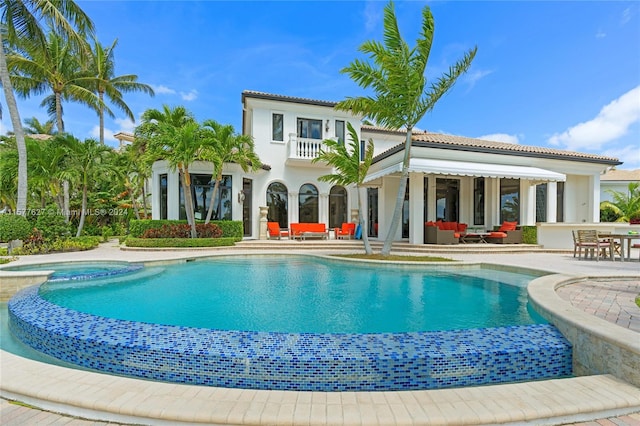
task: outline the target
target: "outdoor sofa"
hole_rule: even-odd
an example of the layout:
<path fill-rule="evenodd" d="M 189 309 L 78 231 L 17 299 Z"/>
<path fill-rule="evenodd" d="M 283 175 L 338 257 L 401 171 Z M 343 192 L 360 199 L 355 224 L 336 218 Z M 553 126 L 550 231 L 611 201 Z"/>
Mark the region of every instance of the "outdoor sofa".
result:
<path fill-rule="evenodd" d="M 424 242 L 427 244 L 458 244 L 460 236 L 466 231 L 467 224 L 455 222 L 436 221 L 436 222 L 429 221 L 425 222 L 424 231 Z"/>

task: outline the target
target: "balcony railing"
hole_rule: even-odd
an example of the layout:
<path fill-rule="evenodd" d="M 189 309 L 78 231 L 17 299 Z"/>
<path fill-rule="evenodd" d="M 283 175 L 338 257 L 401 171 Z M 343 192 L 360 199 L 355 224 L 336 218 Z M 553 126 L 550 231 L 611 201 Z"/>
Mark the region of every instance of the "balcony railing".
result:
<path fill-rule="evenodd" d="M 288 159 L 293 160 L 308 160 L 309 162 L 318 156 L 322 148 L 327 149 L 322 140 L 318 139 L 299 138 L 293 133 L 289 135 L 288 150 Z"/>

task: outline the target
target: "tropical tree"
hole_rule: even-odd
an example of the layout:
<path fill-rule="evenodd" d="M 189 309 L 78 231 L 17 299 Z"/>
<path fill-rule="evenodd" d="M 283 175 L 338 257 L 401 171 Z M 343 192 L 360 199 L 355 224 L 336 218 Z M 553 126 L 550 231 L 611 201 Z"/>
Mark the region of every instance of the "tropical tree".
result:
<path fill-rule="evenodd" d="M 628 192 L 624 192 L 612 190 L 607 190 L 608 193 L 611 194 L 613 199 L 610 201 L 605 201 L 601 202 L 600 207 L 601 210 L 611 210 L 617 217 L 616 222 L 628 222 L 632 219 L 640 219 L 640 183 L 636 182 L 630 182 L 628 186 Z"/>
<path fill-rule="evenodd" d="M 362 236 L 366 254 L 372 254 L 372 250 L 368 238 L 367 226 L 363 212 L 361 197 L 361 187 L 367 174 L 373 158 L 374 148 L 373 140 L 371 139 L 367 142 L 363 157 L 360 148 L 360 140 L 356 131 L 350 122 L 346 122 L 350 141 L 348 147 L 342 142 L 332 139 L 326 139 L 323 142 L 326 147 L 321 150 L 317 157 L 312 160 L 312 162 L 323 161 L 330 165 L 334 168 L 334 172 L 330 174 L 318 177 L 318 180 L 344 186 L 352 185 L 356 186 L 358 210 L 358 221 L 360 226 L 363 231 Z"/>
<path fill-rule="evenodd" d="M 121 110 L 131 121 L 135 122 L 135 118 L 133 113 L 123 99 L 123 93 L 136 92 L 143 92 L 153 96 L 156 95 L 150 85 L 137 82 L 139 76 L 131 74 L 115 76 L 114 51 L 117 44 L 117 39 L 113 42 L 111 46 L 105 48 L 94 38 L 93 47 L 91 53 L 90 69 L 91 73 L 88 83 L 91 84 L 95 83 L 94 89 L 97 93 L 100 101 L 98 105 L 99 129 L 100 143 L 104 144 L 104 113 L 106 112 L 111 118 L 115 115 L 107 108 L 105 108 L 104 100 L 105 94 L 109 101 Z M 97 78 L 96 82 L 92 79 Z"/>
<path fill-rule="evenodd" d="M 201 126 L 196 122 L 191 113 L 181 106 L 172 108 L 164 104 L 162 111 L 155 109 L 149 109 L 143 113 L 141 125 L 136 128 L 135 132 L 136 138 L 142 138 L 147 147 L 147 158 L 149 162 L 158 159 L 163 159 L 167 161 L 171 169 L 179 171 L 185 202 L 186 217 L 191 229 L 191 237 L 196 238 L 195 218 L 193 204 L 189 166 L 196 158 L 201 149 Z"/>
<path fill-rule="evenodd" d="M 93 24 L 89 18 L 73 0 L 0 0 L 0 25 L 2 29 L 0 33 L 0 77 L 16 140 L 17 151 L 19 160 L 18 173 L 16 213 L 22 215 L 26 214 L 28 188 L 27 177 L 27 150 L 20 116 L 8 68 L 5 47 L 5 40 L 9 45 L 14 44 L 21 40 L 37 40 L 41 45 L 45 45 L 45 36 L 44 23 L 69 39 L 81 41 L 85 33 L 93 31 Z"/>
<path fill-rule="evenodd" d="M 402 208 L 408 179 L 412 131 L 425 114 L 433 109 L 436 103 L 454 84 L 459 76 L 468 70 L 477 50 L 476 46 L 470 50 L 445 73 L 428 86 L 425 72 L 433 40 L 434 28 L 434 20 L 428 5 L 422 9 L 422 26 L 414 48 L 410 48 L 401 36 L 394 9 L 394 5 L 391 1 L 384 9 L 384 22 L 383 43 L 372 41 L 364 42 L 359 50 L 370 57 L 372 62 L 357 59 L 340 72 L 347 74 L 363 88 L 373 90 L 375 96 L 349 97 L 335 105 L 337 109 L 359 114 L 386 128 L 397 130 L 402 129 L 406 130 L 402 171 L 394 212 L 381 254 L 388 255 L 401 219 Z"/>
<path fill-rule="evenodd" d="M 50 117 L 54 119 L 59 133 L 64 133 L 63 108 L 62 102 L 71 100 L 88 106 L 97 112 L 104 104 L 91 89 L 99 84 L 98 78 L 91 75 L 83 65 L 82 57 L 87 45 L 73 43 L 54 32 L 49 32 L 44 46 L 35 40 L 23 40 L 17 45 L 17 49 L 6 57 L 14 89 L 21 97 L 26 98 L 32 95 L 50 94 L 43 99 L 41 106 L 46 107 Z"/>
<path fill-rule="evenodd" d="M 204 120 L 203 125 L 204 137 L 202 149 L 199 156 L 203 160 L 210 161 L 213 165 L 214 186 L 207 213 L 205 223 L 209 223 L 211 219 L 214 208 L 218 201 L 219 197 L 219 186 L 223 176 L 223 167 L 225 163 L 235 163 L 240 166 L 244 172 L 255 171 L 261 167 L 261 163 L 255 151 L 255 145 L 251 136 L 247 135 L 240 135 L 235 133 L 233 126 L 220 124 L 214 120 Z"/>
<path fill-rule="evenodd" d="M 113 163 L 112 149 L 100 143 L 93 139 L 88 139 L 82 142 L 70 135 L 67 134 L 58 136 L 59 144 L 67 148 L 71 160 L 67 171 L 69 180 L 78 182 L 82 192 L 82 197 L 81 212 L 76 237 L 81 235 L 88 209 L 87 203 L 89 190 L 99 178 L 103 178 L 116 175 L 117 171 Z"/>
<path fill-rule="evenodd" d="M 55 133 L 54 128 L 55 125 L 53 120 L 48 120 L 44 123 L 41 123 L 37 117 L 31 117 L 33 118 L 23 120 L 26 126 L 24 129 L 24 133 L 34 135 L 38 134 L 47 135 L 52 135 Z"/>

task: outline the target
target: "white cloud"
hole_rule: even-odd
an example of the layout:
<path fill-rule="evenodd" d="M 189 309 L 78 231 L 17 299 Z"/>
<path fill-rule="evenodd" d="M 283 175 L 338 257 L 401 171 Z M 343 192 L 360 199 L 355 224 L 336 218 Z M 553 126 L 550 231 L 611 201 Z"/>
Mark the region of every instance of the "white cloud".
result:
<path fill-rule="evenodd" d="M 636 169 L 640 168 L 640 151 L 637 145 L 626 145 L 628 146 L 616 147 L 603 151 L 605 152 L 600 153 L 605 156 L 616 158 L 623 162 L 622 168 L 629 169 Z"/>
<path fill-rule="evenodd" d="M 365 7 L 363 14 L 365 26 L 365 30 L 368 32 L 372 32 L 382 21 L 382 13 L 379 6 L 379 2 L 373 1 L 367 1 Z"/>
<path fill-rule="evenodd" d="M 520 143 L 518 135 L 511 135 L 504 133 L 493 133 L 495 134 L 490 134 L 478 137 L 477 139 L 485 140 L 489 141 L 509 143 L 516 144 Z"/>
<path fill-rule="evenodd" d="M 193 89 L 191 91 L 187 92 L 180 92 L 180 93 L 182 100 L 188 101 L 192 101 L 196 99 L 198 97 L 198 93 L 197 90 Z"/>
<path fill-rule="evenodd" d="M 114 133 L 120 132 L 124 132 L 133 133 L 135 128 L 135 123 L 129 119 L 127 118 L 117 118 L 113 121 L 119 126 L 119 130 Z"/>
<path fill-rule="evenodd" d="M 632 11 L 631 7 L 627 7 L 623 12 L 621 20 L 621 25 L 624 25 L 628 23 L 631 19 L 632 15 Z"/>
<path fill-rule="evenodd" d="M 596 34 L 596 38 L 601 39 L 599 38 L 604 38 L 606 37 L 606 33 L 603 31 L 602 30 L 598 30 Z"/>
<path fill-rule="evenodd" d="M 8 131 L 12 130 L 8 128 L 7 128 L 4 123 L 0 121 L 0 135 L 6 135 Z"/>
<path fill-rule="evenodd" d="M 105 143 L 108 141 L 113 141 L 117 140 L 113 137 L 114 133 L 114 132 L 106 128 L 104 130 L 104 135 Z M 100 127 L 97 125 L 91 129 L 90 133 L 90 137 L 99 140 L 100 132 Z"/>
<path fill-rule="evenodd" d="M 158 94 L 176 94 L 176 91 L 165 86 L 161 85 L 158 86 L 152 85 L 152 87 L 155 93 Z"/>
<path fill-rule="evenodd" d="M 548 141 L 551 145 L 564 147 L 569 150 L 599 150 L 603 144 L 617 139 L 625 135 L 633 123 L 640 122 L 640 86 L 638 86 L 602 108 L 596 117 L 588 121 L 573 126 L 561 133 L 557 133 L 551 136 Z"/>
<path fill-rule="evenodd" d="M 493 73 L 493 70 L 473 70 L 472 72 L 468 72 L 463 75 L 464 82 L 469 85 L 468 90 L 470 90 L 474 87 L 476 83 L 485 77 Z"/>

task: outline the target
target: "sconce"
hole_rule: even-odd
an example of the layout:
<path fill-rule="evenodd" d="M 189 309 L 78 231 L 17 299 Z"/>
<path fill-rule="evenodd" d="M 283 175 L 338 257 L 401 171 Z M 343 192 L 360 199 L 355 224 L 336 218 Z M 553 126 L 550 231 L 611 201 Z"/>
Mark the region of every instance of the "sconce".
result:
<path fill-rule="evenodd" d="M 330 126 L 330 121 L 331 120 L 327 119 L 325 125 L 325 131 L 328 132 L 329 132 Z"/>
<path fill-rule="evenodd" d="M 245 199 L 245 194 L 243 190 L 240 190 L 238 193 L 238 203 L 243 203 Z"/>

